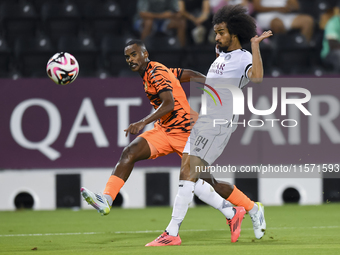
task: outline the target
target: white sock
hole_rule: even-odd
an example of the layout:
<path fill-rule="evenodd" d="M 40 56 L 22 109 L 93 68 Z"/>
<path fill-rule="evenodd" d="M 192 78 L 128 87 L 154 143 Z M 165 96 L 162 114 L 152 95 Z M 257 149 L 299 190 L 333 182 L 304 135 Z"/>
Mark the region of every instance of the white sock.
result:
<path fill-rule="evenodd" d="M 197 197 L 204 202 L 218 210 L 228 219 L 232 219 L 235 214 L 235 210 L 234 212 L 233 207 L 230 202 L 224 199 L 217 193 L 215 191 L 211 185 L 201 179 L 200 179 L 196 182 L 195 186 L 195 190 L 194 190 Z"/>
<path fill-rule="evenodd" d="M 179 182 L 179 186 L 177 195 L 175 199 L 174 205 L 173 207 L 172 218 L 166 230 L 171 236 L 177 236 L 179 231 L 179 228 L 185 216 L 188 209 L 189 205 L 192 201 L 194 193 L 194 187 L 195 183 L 190 181 L 186 181 L 180 180 Z"/>
<path fill-rule="evenodd" d="M 104 194 L 103 195 L 107 200 L 108 201 L 110 206 L 112 205 L 113 201 L 113 200 L 110 195 Z"/>
<path fill-rule="evenodd" d="M 254 205 L 252 209 L 248 212 L 250 215 L 255 215 L 253 214 L 257 213 L 258 209 L 258 206 L 255 202 Z"/>

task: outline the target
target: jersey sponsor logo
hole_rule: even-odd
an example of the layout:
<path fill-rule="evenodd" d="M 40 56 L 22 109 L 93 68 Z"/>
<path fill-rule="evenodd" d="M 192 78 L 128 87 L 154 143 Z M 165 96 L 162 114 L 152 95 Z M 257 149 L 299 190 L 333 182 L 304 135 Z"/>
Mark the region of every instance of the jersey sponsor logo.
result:
<path fill-rule="evenodd" d="M 227 61 L 231 59 L 231 54 L 227 54 L 224 59 Z"/>
<path fill-rule="evenodd" d="M 223 75 L 224 68 L 226 64 L 224 63 L 222 63 L 215 61 L 211 66 L 208 72 L 211 73 L 215 73 L 221 75 Z"/>
<path fill-rule="evenodd" d="M 195 146 L 194 151 L 199 152 L 200 152 L 201 149 L 197 147 L 196 148 Z"/>

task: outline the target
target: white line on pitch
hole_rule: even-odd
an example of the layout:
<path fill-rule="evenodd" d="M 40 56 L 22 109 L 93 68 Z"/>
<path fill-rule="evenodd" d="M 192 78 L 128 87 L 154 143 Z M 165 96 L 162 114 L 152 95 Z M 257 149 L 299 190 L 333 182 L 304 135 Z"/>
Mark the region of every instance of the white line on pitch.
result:
<path fill-rule="evenodd" d="M 127 231 L 105 232 L 86 232 L 64 233 L 47 233 L 25 234 L 14 234 L 0 235 L 0 237 L 19 237 L 38 236 L 51 236 L 82 235 L 86 235 L 107 234 L 111 234 L 109 233 L 118 234 L 129 234 L 150 233 L 160 233 L 164 231 L 165 230 L 147 230 L 143 231 Z M 340 228 L 340 226 L 316 226 L 312 227 L 272 227 L 267 230 L 278 230 L 297 229 L 313 229 L 334 228 Z M 190 229 L 188 230 L 181 230 L 181 232 L 196 232 L 215 231 L 225 231 L 228 229 Z M 243 228 L 243 230 L 252 230 L 252 228 Z"/>

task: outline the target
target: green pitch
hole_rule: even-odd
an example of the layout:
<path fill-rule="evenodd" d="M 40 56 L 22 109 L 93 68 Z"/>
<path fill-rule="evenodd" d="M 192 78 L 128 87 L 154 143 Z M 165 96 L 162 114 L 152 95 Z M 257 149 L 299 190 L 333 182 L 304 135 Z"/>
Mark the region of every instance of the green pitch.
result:
<path fill-rule="evenodd" d="M 174 247 L 144 247 L 145 244 L 151 241 L 161 234 L 169 222 L 172 209 L 168 207 L 140 209 L 113 209 L 108 216 L 103 217 L 93 210 L 83 210 L 77 211 L 67 210 L 45 211 L 33 211 L 27 210 L 12 212 L 0 212 L 0 254 L 141 254 L 243 254 L 290 254 L 340 254 L 340 204 L 332 203 L 320 206 L 304 206 L 290 205 L 279 207 L 265 207 L 265 215 L 267 223 L 267 233 L 261 240 L 255 240 L 249 215 L 243 221 L 241 235 L 237 243 L 230 243 L 230 232 L 224 218 L 218 211 L 206 206 L 190 208 L 181 227 L 180 235 L 182 239 L 182 245 Z"/>

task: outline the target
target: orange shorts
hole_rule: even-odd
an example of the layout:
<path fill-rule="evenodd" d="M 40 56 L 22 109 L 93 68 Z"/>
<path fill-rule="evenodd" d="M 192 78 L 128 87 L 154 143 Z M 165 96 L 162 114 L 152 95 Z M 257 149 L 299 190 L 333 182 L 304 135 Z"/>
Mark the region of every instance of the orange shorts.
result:
<path fill-rule="evenodd" d="M 147 131 L 138 136 L 142 137 L 147 140 L 150 148 L 151 154 L 149 158 L 154 159 L 158 157 L 167 155 L 175 152 L 181 157 L 188 138 L 191 133 L 183 133 L 183 132 L 172 134 L 167 133 L 162 127 L 157 124 L 155 124 L 153 129 Z"/>

